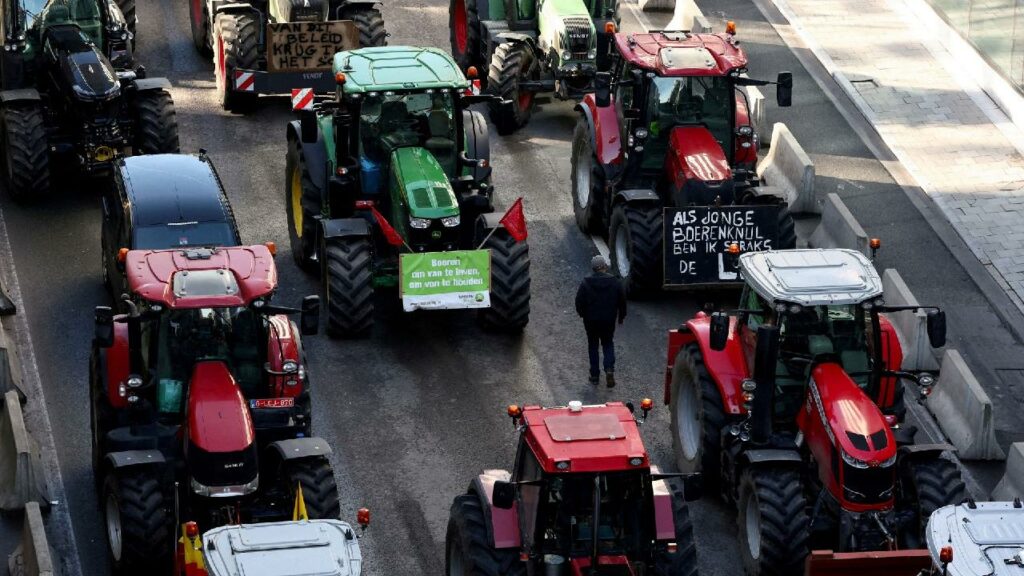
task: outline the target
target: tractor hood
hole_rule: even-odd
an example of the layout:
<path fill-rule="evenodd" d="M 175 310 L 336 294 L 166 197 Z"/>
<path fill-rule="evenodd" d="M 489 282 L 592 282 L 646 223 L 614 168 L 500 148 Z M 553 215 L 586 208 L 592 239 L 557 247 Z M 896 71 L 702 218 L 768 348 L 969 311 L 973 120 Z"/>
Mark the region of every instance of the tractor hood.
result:
<path fill-rule="evenodd" d="M 85 101 L 102 101 L 118 96 L 120 92 L 120 85 L 113 67 L 105 56 L 94 46 L 77 26 L 69 25 L 53 26 L 47 29 L 47 42 L 56 55 L 60 78 L 74 93 L 78 99 Z"/>
<path fill-rule="evenodd" d="M 834 446 L 853 459 L 870 467 L 877 467 L 892 460 L 897 452 L 896 443 L 891 430 L 878 407 L 843 370 L 839 364 L 830 362 L 818 365 L 813 371 L 809 386 L 811 399 L 816 405 L 812 408 L 821 416 L 821 422 Z M 820 424 L 808 422 L 811 427 Z"/>
<path fill-rule="evenodd" d="M 413 218 L 435 219 L 459 215 L 457 198 L 443 169 L 431 153 L 422 147 L 406 147 L 395 150 L 391 156 L 392 181 L 393 185 L 392 192 L 395 205 L 408 206 L 409 216 Z"/>
<path fill-rule="evenodd" d="M 258 464 L 256 456 L 255 432 L 248 405 L 226 364 L 219 361 L 201 361 L 195 364 L 188 388 L 188 447 L 186 455 L 192 490 L 202 496 L 241 496 L 255 491 L 258 483 Z"/>
<path fill-rule="evenodd" d="M 673 128 L 670 137 L 670 149 L 682 170 L 687 181 L 701 181 L 707 183 L 715 183 L 732 180 L 732 173 L 729 163 L 721 146 L 707 128 L 700 126 L 678 126 Z"/>

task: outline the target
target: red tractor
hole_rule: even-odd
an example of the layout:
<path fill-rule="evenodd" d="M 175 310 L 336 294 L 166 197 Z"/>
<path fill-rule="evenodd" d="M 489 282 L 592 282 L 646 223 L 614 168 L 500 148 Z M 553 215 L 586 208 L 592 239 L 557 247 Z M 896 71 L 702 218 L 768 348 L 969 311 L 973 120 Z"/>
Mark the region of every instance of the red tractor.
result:
<path fill-rule="evenodd" d="M 691 34 L 687 32 L 654 32 L 641 34 L 620 32 L 613 37 L 611 71 L 598 73 L 596 93 L 587 95 L 577 107 L 579 117 L 574 133 L 571 160 L 572 193 L 576 223 L 583 232 L 608 236 L 613 271 L 622 278 L 631 296 L 660 288 L 723 284 L 736 281 L 735 271 L 718 266 L 730 242 L 740 242 L 745 251 L 794 248 L 796 240 L 793 220 L 784 200 L 761 189 L 755 171 L 758 143 L 744 86 L 774 83 L 745 77 L 747 57 L 733 34 Z M 776 83 L 778 105 L 790 106 L 793 75 L 780 72 Z"/>
<path fill-rule="evenodd" d="M 692 576 L 697 574 L 696 550 L 685 496 L 697 497 L 699 485 L 696 475 L 664 474 L 650 464 L 631 406 L 616 402 L 588 407 L 575 400 L 566 407 L 510 406 L 508 411 L 521 435 L 514 471 L 486 470 L 473 480 L 467 492 L 454 498 L 446 536 L 446 576 L 480 576 L 553 575 L 573 576 L 622 575 Z M 683 478 L 684 488 L 671 489 L 667 478 Z M 646 398 L 641 405 L 645 417 L 652 403 Z"/>
<path fill-rule="evenodd" d="M 935 382 L 931 374 L 900 371 L 903 355 L 895 331 L 883 313 L 906 310 L 927 312 L 927 332 L 933 347 L 945 344 L 945 315 L 935 307 L 886 307 L 880 278 L 867 257 L 852 250 L 790 250 L 742 254 L 737 265 L 745 281 L 740 308 L 732 313 L 699 314 L 669 335 L 664 401 L 670 406 L 673 442 L 679 470 L 702 473 L 706 486 L 718 486 L 727 502 L 736 502 L 742 553 L 747 575 L 800 575 L 809 549 L 827 549 L 839 552 L 922 548 L 924 529 L 931 513 L 943 505 L 959 503 L 967 495 L 957 465 L 943 456 L 954 449 L 948 445 L 915 445 L 915 427 L 902 425 L 905 408 L 901 379 L 916 382 L 924 395 Z"/>
<path fill-rule="evenodd" d="M 108 536 L 111 563 L 118 574 L 138 574 L 156 568 L 169 572 L 176 545 L 176 527 L 192 520 L 207 527 L 290 518 L 297 486 L 301 486 L 310 518 L 338 518 L 340 510 L 327 442 L 311 436 L 309 381 L 300 335 L 316 334 L 318 323 L 318 298 L 306 297 L 301 311 L 272 304 L 270 299 L 277 286 L 276 268 L 268 246 L 259 246 L 127 251 L 124 261 L 130 295 L 124 299 L 129 314 L 115 315 L 110 307 L 98 307 L 90 367 L 90 390 L 93 464 Z M 301 329 L 286 315 L 301 312 Z"/>

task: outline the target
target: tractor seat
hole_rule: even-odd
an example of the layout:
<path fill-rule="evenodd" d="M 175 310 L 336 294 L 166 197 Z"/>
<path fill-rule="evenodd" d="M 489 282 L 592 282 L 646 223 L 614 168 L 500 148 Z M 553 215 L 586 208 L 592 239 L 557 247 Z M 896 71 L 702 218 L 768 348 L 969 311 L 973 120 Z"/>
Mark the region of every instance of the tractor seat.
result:
<path fill-rule="evenodd" d="M 808 347 L 808 351 L 812 358 L 821 354 L 830 354 L 834 353 L 834 347 L 831 339 L 826 335 L 807 335 Z"/>
<path fill-rule="evenodd" d="M 57 25 L 66 24 L 70 21 L 70 13 L 68 8 L 66 5 L 62 4 L 51 3 L 44 11 L 41 19 L 44 26 L 48 27 Z"/>
<path fill-rule="evenodd" d="M 411 128 L 411 123 L 406 104 L 402 101 L 384 101 L 381 106 L 381 111 L 377 126 L 378 141 L 383 151 L 387 154 L 400 147 L 413 146 L 419 144 L 419 134 Z"/>
<path fill-rule="evenodd" d="M 432 110 L 428 117 L 428 124 L 430 135 L 423 146 L 431 153 L 446 172 L 454 173 L 454 153 L 455 143 L 450 139 L 451 125 L 449 115 L 444 110 Z"/>

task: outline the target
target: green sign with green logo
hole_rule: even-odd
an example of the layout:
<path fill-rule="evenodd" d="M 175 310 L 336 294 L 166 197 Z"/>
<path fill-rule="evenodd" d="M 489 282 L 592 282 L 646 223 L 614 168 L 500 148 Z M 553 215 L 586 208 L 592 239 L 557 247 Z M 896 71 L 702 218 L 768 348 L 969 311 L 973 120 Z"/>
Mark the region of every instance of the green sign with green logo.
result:
<path fill-rule="evenodd" d="M 450 309 L 485 308 L 490 307 L 490 250 L 466 250 L 445 252 L 412 253 L 400 254 L 401 297 L 405 311 Z"/>

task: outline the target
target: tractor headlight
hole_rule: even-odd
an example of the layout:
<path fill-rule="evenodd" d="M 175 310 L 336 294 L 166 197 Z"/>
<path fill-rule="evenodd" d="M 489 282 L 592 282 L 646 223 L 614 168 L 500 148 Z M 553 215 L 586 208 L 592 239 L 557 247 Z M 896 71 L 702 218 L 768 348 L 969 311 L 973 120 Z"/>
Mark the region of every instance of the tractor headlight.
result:
<path fill-rule="evenodd" d="M 800 313 L 803 309 L 801 305 L 797 304 L 791 304 L 788 308 L 788 312 L 791 314 L 796 314 Z"/>
<path fill-rule="evenodd" d="M 636 129 L 634 133 L 636 139 L 643 141 L 649 136 L 649 131 L 645 128 L 640 127 Z"/>
<path fill-rule="evenodd" d="M 596 48 L 592 48 L 587 52 L 588 59 L 595 59 L 597 56 L 597 48 L 595 47 Z"/>
<path fill-rule="evenodd" d="M 844 462 L 849 465 L 855 468 L 862 469 L 866 469 L 870 466 L 867 463 L 856 459 L 849 455 L 844 451 L 840 451 Z"/>
<path fill-rule="evenodd" d="M 282 372 L 289 374 L 298 373 L 298 365 L 295 361 L 287 360 L 282 365 Z"/>
<path fill-rule="evenodd" d="M 143 380 L 140 376 L 134 375 L 130 375 L 126 382 L 126 386 L 130 389 L 136 389 L 140 388 L 143 384 Z"/>
<path fill-rule="evenodd" d="M 744 125 L 746 126 L 740 126 L 737 130 L 737 134 L 741 136 L 751 136 L 753 133 L 751 126 Z"/>
<path fill-rule="evenodd" d="M 562 60 L 567 61 L 572 59 L 572 53 L 568 50 L 564 50 L 561 52 L 561 56 Z"/>
<path fill-rule="evenodd" d="M 456 227 L 460 225 L 460 216 L 456 215 L 457 216 L 453 216 L 442 218 L 441 221 L 443 226 L 448 228 L 452 228 Z"/>
<path fill-rule="evenodd" d="M 629 459 L 629 464 L 632 466 L 640 466 L 643 462 L 643 458 L 639 457 L 634 457 Z"/>
<path fill-rule="evenodd" d="M 419 229 L 426 229 L 430 227 L 430 221 L 429 219 L 410 217 L 409 223 L 412 228 Z"/>

